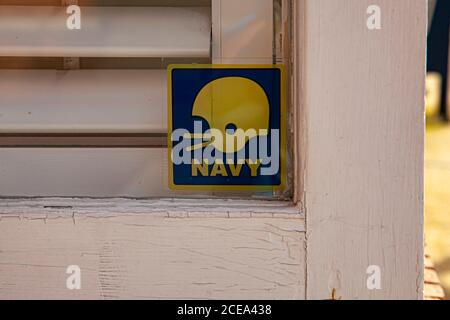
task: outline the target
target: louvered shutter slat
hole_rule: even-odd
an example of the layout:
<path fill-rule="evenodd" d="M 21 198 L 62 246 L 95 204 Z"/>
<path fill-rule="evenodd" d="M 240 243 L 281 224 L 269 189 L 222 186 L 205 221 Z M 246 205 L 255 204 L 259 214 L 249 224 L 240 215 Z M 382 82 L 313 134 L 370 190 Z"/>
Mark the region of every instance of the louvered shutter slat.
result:
<path fill-rule="evenodd" d="M 0 99 L 0 108 L 2 115 L 0 119 L 0 133 L 129 133 L 161 133 L 167 131 L 167 93 L 166 72 L 162 70 L 71 70 L 67 71 L 47 70 L 0 70 L 0 86 L 2 93 Z"/>
<path fill-rule="evenodd" d="M 208 57 L 210 53 L 211 15 L 209 7 L 188 7 L 184 8 L 170 7 L 82 7 L 81 30 L 69 30 L 66 25 L 66 21 L 69 16 L 64 7 L 26 6 L 2 6 L 0 10 L 0 56 L 71 57 Z"/>

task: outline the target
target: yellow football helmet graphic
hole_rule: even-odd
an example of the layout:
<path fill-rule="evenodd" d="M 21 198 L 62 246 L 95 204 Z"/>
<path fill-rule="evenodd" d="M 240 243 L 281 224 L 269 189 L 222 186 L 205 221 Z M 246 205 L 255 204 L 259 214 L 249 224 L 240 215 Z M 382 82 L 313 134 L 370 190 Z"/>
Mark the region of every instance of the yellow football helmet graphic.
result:
<path fill-rule="evenodd" d="M 266 135 L 269 127 L 270 107 L 268 98 L 264 90 L 259 84 L 252 80 L 241 77 L 225 77 L 214 80 L 203 87 L 198 94 L 193 105 L 192 115 L 200 117 L 207 121 L 211 130 L 210 141 L 206 144 L 211 144 L 218 150 L 222 152 L 235 152 L 241 150 L 249 140 L 259 135 Z M 223 141 L 234 141 L 232 149 L 227 144 Z M 234 133 L 230 134 L 227 129 L 234 128 Z M 219 139 L 214 139 L 215 136 L 223 137 L 223 140 Z M 214 135 L 216 129 L 220 134 Z M 203 138 L 209 138 L 206 134 Z"/>

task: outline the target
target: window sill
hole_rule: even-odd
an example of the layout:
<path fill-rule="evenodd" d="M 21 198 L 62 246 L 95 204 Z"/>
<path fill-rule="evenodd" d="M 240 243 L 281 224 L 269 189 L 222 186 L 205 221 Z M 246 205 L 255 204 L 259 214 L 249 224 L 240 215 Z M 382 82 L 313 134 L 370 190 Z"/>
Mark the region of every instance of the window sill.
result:
<path fill-rule="evenodd" d="M 32 219 L 40 217 L 45 219 L 48 215 L 55 216 L 80 215 L 104 217 L 131 214 L 149 214 L 155 217 L 178 218 L 278 218 L 303 219 L 305 214 L 298 207 L 287 201 L 247 200 L 187 199 L 173 199 L 169 198 L 157 199 L 102 198 L 3 198 L 0 202 L 0 217 L 13 216 L 28 218 Z"/>

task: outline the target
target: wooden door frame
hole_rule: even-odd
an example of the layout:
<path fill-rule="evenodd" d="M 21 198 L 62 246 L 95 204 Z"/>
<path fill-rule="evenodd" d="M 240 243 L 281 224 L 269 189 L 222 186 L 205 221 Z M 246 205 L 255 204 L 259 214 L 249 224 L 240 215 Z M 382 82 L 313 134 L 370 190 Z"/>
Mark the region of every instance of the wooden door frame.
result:
<path fill-rule="evenodd" d="M 294 40 L 293 71 L 296 140 L 295 147 L 296 205 L 281 207 L 277 203 L 247 202 L 232 204 L 227 201 L 212 200 L 200 205 L 195 201 L 172 200 L 136 201 L 121 199 L 2 199 L 0 207 L 0 257 L 4 271 L 0 273 L 0 283 L 9 283 L 10 287 L 0 288 L 0 297 L 41 298 L 178 298 L 317 299 L 421 299 L 423 295 L 423 191 L 425 44 L 426 30 L 426 0 L 376 0 L 383 13 L 382 30 L 369 31 L 366 26 L 366 9 L 374 1 L 362 0 L 294 0 Z M 70 291 L 65 288 L 65 267 L 78 263 L 84 272 L 84 291 Z M 367 268 L 372 265 L 380 266 L 381 289 L 369 291 Z"/>

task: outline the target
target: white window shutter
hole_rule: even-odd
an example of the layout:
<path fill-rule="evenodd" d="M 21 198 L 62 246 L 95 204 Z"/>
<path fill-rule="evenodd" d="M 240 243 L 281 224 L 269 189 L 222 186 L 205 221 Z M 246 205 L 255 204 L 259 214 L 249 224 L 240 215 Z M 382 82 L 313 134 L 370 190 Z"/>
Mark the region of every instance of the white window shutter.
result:
<path fill-rule="evenodd" d="M 168 189 L 167 176 L 167 149 L 160 144 L 167 132 L 167 87 L 165 66 L 169 63 L 273 63 L 273 0 L 246 0 L 244 4 L 238 0 L 147 1 L 158 6 L 132 6 L 143 1 L 104 1 L 112 6 L 92 7 L 93 0 L 78 2 L 90 5 L 82 8 L 81 30 L 67 30 L 65 7 L 0 5 L 0 122 L 0 196 L 66 196 L 89 197 L 157 197 L 192 196 L 191 192 L 173 192 Z M 79 59 L 79 70 L 76 63 L 74 70 L 56 70 L 64 68 L 7 68 L 9 61 L 20 61 L 11 64 L 37 65 L 35 59 L 51 64 L 65 57 Z M 154 141 L 148 146 L 144 140 Z M 203 192 L 204 197 L 212 194 Z M 130 142 L 128 146 L 121 145 Z"/>

